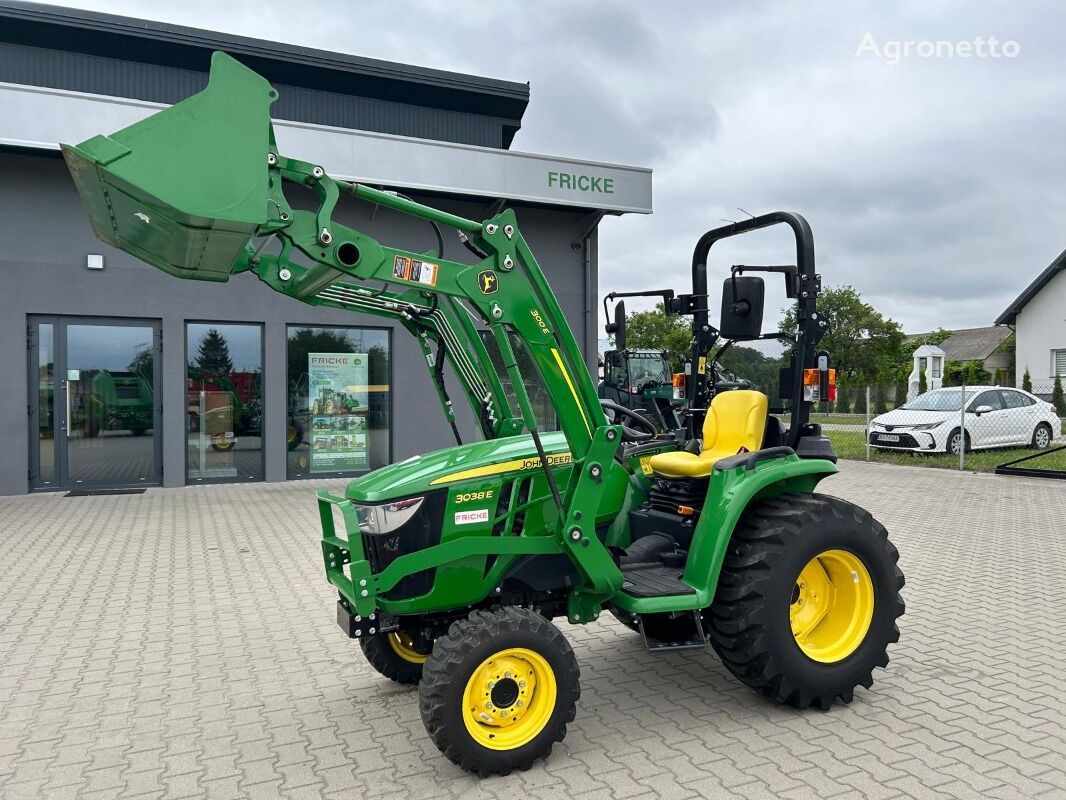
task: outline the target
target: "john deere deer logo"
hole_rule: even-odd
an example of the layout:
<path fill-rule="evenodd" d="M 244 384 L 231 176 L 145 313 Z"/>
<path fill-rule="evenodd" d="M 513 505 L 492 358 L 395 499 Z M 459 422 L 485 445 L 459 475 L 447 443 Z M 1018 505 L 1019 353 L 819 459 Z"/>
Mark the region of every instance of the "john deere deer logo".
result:
<path fill-rule="evenodd" d="M 478 273 L 478 280 L 479 288 L 482 294 L 491 294 L 496 292 L 498 288 L 498 277 L 494 271 L 490 270 L 486 270 Z"/>

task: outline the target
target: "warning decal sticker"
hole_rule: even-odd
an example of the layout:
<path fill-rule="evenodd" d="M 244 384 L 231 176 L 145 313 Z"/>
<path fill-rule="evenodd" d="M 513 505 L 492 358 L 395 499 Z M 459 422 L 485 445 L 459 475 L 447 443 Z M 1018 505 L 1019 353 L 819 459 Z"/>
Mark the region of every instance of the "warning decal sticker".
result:
<path fill-rule="evenodd" d="M 438 274 L 438 264 L 398 255 L 394 257 L 393 278 L 410 281 L 432 287 L 436 285 Z"/>
<path fill-rule="evenodd" d="M 438 264 L 427 262 L 412 259 L 409 280 L 428 286 L 435 286 L 437 280 Z"/>

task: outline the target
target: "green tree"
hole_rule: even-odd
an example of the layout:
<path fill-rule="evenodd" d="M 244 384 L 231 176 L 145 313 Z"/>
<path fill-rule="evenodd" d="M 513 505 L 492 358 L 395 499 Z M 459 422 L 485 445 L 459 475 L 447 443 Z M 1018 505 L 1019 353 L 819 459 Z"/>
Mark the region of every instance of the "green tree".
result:
<path fill-rule="evenodd" d="M 1030 372 L 1027 366 L 1023 376 L 1022 389 L 1028 392 L 1032 392 L 1032 382 Z"/>
<path fill-rule="evenodd" d="M 853 413 L 860 414 L 865 414 L 867 411 L 867 402 L 866 397 L 867 385 L 865 376 L 861 373 L 857 376 L 855 398 Z"/>
<path fill-rule="evenodd" d="M 1066 397 L 1064 393 L 1061 376 L 1056 375 L 1051 396 L 1051 402 L 1054 406 L 1059 417 L 1066 417 Z"/>
<path fill-rule="evenodd" d="M 875 414 L 883 414 L 888 410 L 886 406 L 886 398 L 885 385 L 883 381 L 879 381 L 874 385 L 872 396 L 873 407 L 872 412 Z"/>
<path fill-rule="evenodd" d="M 202 372 L 213 375 L 228 375 L 235 370 L 228 350 L 228 344 L 225 338 L 217 329 L 211 328 L 203 336 L 200 342 L 195 360 L 195 364 Z"/>
<path fill-rule="evenodd" d="M 140 377 L 150 386 L 154 383 L 154 352 L 151 347 L 147 347 L 138 351 L 136 355 L 127 367 L 128 371 Z"/>
<path fill-rule="evenodd" d="M 851 389 L 850 384 L 838 381 L 837 390 L 837 398 L 834 410 L 836 413 L 845 414 L 851 413 L 851 406 L 849 399 Z"/>
<path fill-rule="evenodd" d="M 778 395 L 779 371 L 783 365 L 780 358 L 771 358 L 753 348 L 741 346 L 734 346 L 725 351 L 721 359 L 721 366 L 739 377 L 751 381 L 754 386 L 768 395 L 773 406 Z"/>
<path fill-rule="evenodd" d="M 851 375 L 861 372 L 872 375 L 897 366 L 904 360 L 903 349 L 904 337 L 899 323 L 887 318 L 867 303 L 863 302 L 859 294 L 852 286 L 826 288 L 818 297 L 818 311 L 828 322 L 828 331 L 819 344 L 820 348 L 826 349 L 839 373 Z M 791 335 L 797 332 L 796 308 L 788 308 L 779 324 L 780 330 Z"/>
<path fill-rule="evenodd" d="M 902 372 L 897 373 L 897 378 L 895 386 L 895 405 L 898 406 L 906 402 L 909 389 L 909 375 Z"/>
<path fill-rule="evenodd" d="M 925 366 L 923 362 L 919 372 L 918 390 L 918 394 L 924 394 L 928 389 L 928 385 Z"/>
<path fill-rule="evenodd" d="M 352 353 L 355 348 L 347 332 L 327 329 L 301 328 L 290 334 L 287 351 L 288 378 L 291 384 L 304 385 L 300 388 L 306 387 L 306 374 L 308 370 L 308 353 Z M 370 359 L 370 372 L 375 372 L 375 358 Z M 379 382 L 373 375 L 369 378 L 371 383 Z M 386 383 L 387 379 L 380 382 Z M 383 373 L 387 376 L 387 370 Z"/>
<path fill-rule="evenodd" d="M 996 386 L 1003 386 L 1005 382 L 1004 381 L 1004 371 L 1000 368 L 996 368 L 994 376 L 994 382 Z"/>
<path fill-rule="evenodd" d="M 689 352 L 692 335 L 690 322 L 685 317 L 665 314 L 662 304 L 658 304 L 654 310 L 633 312 L 627 315 L 627 334 L 626 345 L 630 348 L 664 350 L 675 356 L 682 356 Z"/>

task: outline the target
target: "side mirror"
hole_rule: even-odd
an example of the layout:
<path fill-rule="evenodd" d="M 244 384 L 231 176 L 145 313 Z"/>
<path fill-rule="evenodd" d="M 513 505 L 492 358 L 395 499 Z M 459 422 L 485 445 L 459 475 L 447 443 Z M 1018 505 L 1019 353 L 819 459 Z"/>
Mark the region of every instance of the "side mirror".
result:
<path fill-rule="evenodd" d="M 975 414 L 979 416 L 986 413 L 993 411 L 992 407 L 988 405 L 979 405 L 974 411 Z"/>
<path fill-rule="evenodd" d="M 605 332 L 609 335 L 615 335 L 615 350 L 622 351 L 626 349 L 626 315 L 624 301 L 619 301 L 615 306 L 613 322 L 608 322 L 605 326 Z M 606 310 L 606 298 L 605 300 L 605 312 Z"/>
<path fill-rule="evenodd" d="M 720 333 L 725 339 L 748 340 L 757 339 L 761 334 L 764 305 L 764 281 L 760 276 L 733 276 L 724 281 L 721 310 Z"/>

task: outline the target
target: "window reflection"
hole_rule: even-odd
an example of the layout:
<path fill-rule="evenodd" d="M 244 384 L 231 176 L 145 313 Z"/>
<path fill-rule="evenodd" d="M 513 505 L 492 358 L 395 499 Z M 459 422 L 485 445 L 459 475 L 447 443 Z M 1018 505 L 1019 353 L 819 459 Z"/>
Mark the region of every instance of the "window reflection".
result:
<path fill-rule="evenodd" d="M 187 406 L 187 476 L 190 481 L 231 480 L 257 480 L 263 478 L 262 414 L 262 328 L 258 325 L 208 323 L 188 323 L 187 328 L 186 402 Z"/>

